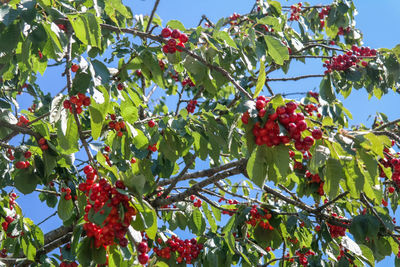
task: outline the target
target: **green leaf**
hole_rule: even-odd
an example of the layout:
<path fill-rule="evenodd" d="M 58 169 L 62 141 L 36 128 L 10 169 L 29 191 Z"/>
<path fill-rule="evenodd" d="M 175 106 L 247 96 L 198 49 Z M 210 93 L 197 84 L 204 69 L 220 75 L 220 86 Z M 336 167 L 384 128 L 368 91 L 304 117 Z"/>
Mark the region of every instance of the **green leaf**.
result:
<path fill-rule="evenodd" d="M 375 260 L 372 252 L 370 248 L 369 248 L 365 245 L 359 244 L 359 246 L 362 252 L 362 256 L 361 258 L 362 260 L 367 262 L 370 266 L 375 266 Z"/>
<path fill-rule="evenodd" d="M 325 178 L 324 191 L 328 193 L 330 199 L 332 199 L 338 194 L 339 188 L 339 184 L 340 180 L 345 178 L 345 175 L 343 170 L 343 166 L 341 164 L 339 160 L 334 159 L 330 158 L 326 163 Z"/>
<path fill-rule="evenodd" d="M 21 240 L 21 244 L 24 255 L 29 259 L 27 260 L 35 261 L 36 249 L 30 241 L 27 236 L 24 236 Z"/>
<path fill-rule="evenodd" d="M 309 164 L 309 168 L 312 173 L 317 173 L 319 168 L 323 166 L 328 159 L 330 155 L 330 151 L 327 147 L 320 145 L 316 146 L 315 147 L 314 152 L 311 154 L 313 155 L 311 159 Z"/>
<path fill-rule="evenodd" d="M 220 40 L 224 41 L 227 45 L 236 49 L 238 49 L 238 48 L 236 44 L 229 34 L 230 33 L 228 33 L 224 31 L 216 31 L 215 33 L 214 31 L 213 37 Z"/>
<path fill-rule="evenodd" d="M 181 31 L 185 31 L 185 28 L 183 24 L 178 20 L 171 20 L 165 25 L 171 28 L 172 29 L 177 29 Z"/>
<path fill-rule="evenodd" d="M 107 260 L 106 251 L 104 247 L 102 246 L 99 248 L 95 248 L 92 250 L 92 254 L 94 262 L 98 264 L 105 264 Z"/>
<path fill-rule="evenodd" d="M 64 221 L 70 219 L 73 213 L 73 209 L 74 209 L 72 198 L 71 200 L 65 200 L 64 196 L 61 196 L 60 199 L 57 211 L 58 212 L 58 216 Z"/>
<path fill-rule="evenodd" d="M 33 192 L 36 188 L 37 185 L 39 181 L 37 175 L 32 172 L 32 166 L 28 169 L 16 170 L 15 173 L 14 181 L 14 185 L 21 193 L 25 194 L 29 194 Z"/>
<path fill-rule="evenodd" d="M 89 238 L 84 238 L 82 242 L 80 242 L 76 251 L 77 251 L 77 256 L 79 263 L 83 266 L 90 266 L 90 264 L 92 260 L 91 241 L 93 239 Z"/>
<path fill-rule="evenodd" d="M 277 38 L 270 35 L 265 35 L 264 38 L 267 45 L 267 52 L 277 64 L 282 65 L 283 65 L 284 61 L 289 59 L 289 55 L 288 48 L 278 39 Z"/>
<path fill-rule="evenodd" d="M 215 233 L 217 231 L 218 227 L 216 223 L 214 218 L 211 213 L 206 202 L 203 202 L 202 204 L 202 208 L 209 224 L 211 228 L 211 231 Z"/>
<path fill-rule="evenodd" d="M 163 74 L 164 74 L 159 65 L 157 57 L 156 57 L 151 53 L 148 51 L 143 52 L 140 56 L 145 66 L 151 71 L 152 77 L 152 78 L 156 84 L 163 88 L 165 88 L 165 82 L 164 84 Z"/>
<path fill-rule="evenodd" d="M 92 63 L 89 65 L 90 69 L 90 73 L 91 73 L 94 84 L 97 86 L 104 84 L 109 84 L 110 80 L 110 73 L 108 69 L 105 64 L 100 61 L 96 59 L 89 62 Z"/>
<path fill-rule="evenodd" d="M 266 150 L 265 146 L 257 146 L 257 147 L 252 153 L 248 161 L 246 169 L 250 179 L 251 180 L 258 186 L 261 188 L 263 187 L 265 180 L 267 176 L 268 167 L 267 166 L 266 159 L 265 161 Z"/>
<path fill-rule="evenodd" d="M 265 62 L 262 60 L 260 60 L 260 67 L 259 74 L 256 85 L 256 89 L 254 93 L 253 98 L 256 98 L 262 90 L 264 86 L 266 78 L 265 67 Z"/>
<path fill-rule="evenodd" d="M 331 102 L 335 100 L 336 99 L 334 89 L 331 82 L 330 76 L 325 76 L 322 80 L 320 84 L 320 95 L 322 99 L 328 102 Z"/>
<path fill-rule="evenodd" d="M 104 118 L 100 110 L 99 110 L 93 106 L 90 106 L 89 108 L 91 127 L 91 134 L 93 138 L 93 140 L 97 140 L 100 137 L 103 123 L 104 122 Z"/>
<path fill-rule="evenodd" d="M 77 125 L 74 119 L 73 115 L 68 112 L 66 117 L 65 113 L 60 117 L 62 118 L 57 124 L 57 135 L 59 140 L 59 144 L 63 150 L 64 154 L 71 154 L 76 152 L 79 151 L 79 138 Z M 65 127 L 65 130 L 62 129 Z"/>
<path fill-rule="evenodd" d="M 376 238 L 379 231 L 380 225 L 380 223 L 377 218 L 376 218 L 372 215 L 360 215 L 353 218 L 349 231 L 354 237 L 357 243 L 358 242 L 364 242 L 366 237 L 367 237 L 372 240 Z"/>
<path fill-rule="evenodd" d="M 200 210 L 198 209 L 194 209 L 192 215 L 192 219 L 196 227 L 197 233 L 195 234 L 200 235 L 202 234 L 203 223 L 204 219 L 202 214 Z"/>
<path fill-rule="evenodd" d="M 99 22 L 94 14 L 90 13 L 83 13 L 75 15 L 67 15 L 68 18 L 74 30 L 76 36 L 80 41 L 86 45 L 88 45 L 102 49 L 101 48 L 101 31 Z"/>

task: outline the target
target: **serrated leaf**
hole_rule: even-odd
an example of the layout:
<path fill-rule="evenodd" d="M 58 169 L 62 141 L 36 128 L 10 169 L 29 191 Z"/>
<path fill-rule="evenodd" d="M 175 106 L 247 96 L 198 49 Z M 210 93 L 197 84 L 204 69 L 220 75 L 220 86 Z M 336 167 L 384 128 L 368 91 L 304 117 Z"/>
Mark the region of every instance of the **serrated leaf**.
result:
<path fill-rule="evenodd" d="M 216 31 L 213 35 L 214 38 L 224 41 L 226 44 L 233 48 L 238 49 L 237 45 L 236 44 L 229 34 L 230 33 L 228 33 L 224 31 Z"/>
<path fill-rule="evenodd" d="M 262 188 L 266 179 L 268 171 L 268 167 L 265 158 L 266 153 L 265 146 L 258 146 L 252 153 L 248 161 L 246 168 L 248 174 L 251 181 L 258 186 Z"/>
<path fill-rule="evenodd" d="M 178 20 L 171 20 L 165 25 L 171 28 L 172 29 L 177 29 L 181 31 L 184 31 L 185 29 L 184 25 Z"/>
<path fill-rule="evenodd" d="M 67 15 L 68 18 L 74 30 L 76 36 L 83 44 L 90 45 L 94 47 L 101 48 L 101 32 L 100 25 L 95 15 L 91 13 L 83 13 L 75 15 Z"/>

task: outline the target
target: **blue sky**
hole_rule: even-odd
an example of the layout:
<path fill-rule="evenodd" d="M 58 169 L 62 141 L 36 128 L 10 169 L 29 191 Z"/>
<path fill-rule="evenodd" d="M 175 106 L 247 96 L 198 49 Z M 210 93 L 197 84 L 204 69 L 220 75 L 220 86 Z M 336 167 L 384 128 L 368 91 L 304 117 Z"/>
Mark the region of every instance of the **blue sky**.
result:
<path fill-rule="evenodd" d="M 376 48 L 384 47 L 391 48 L 400 42 L 400 28 L 397 20 L 400 13 L 400 2 L 396 0 L 377 1 L 373 0 L 354 0 L 359 13 L 356 17 L 356 26 L 364 33 L 364 45 Z M 179 19 L 187 28 L 196 26 L 204 13 L 211 21 L 216 22 L 219 18 L 229 16 L 235 12 L 241 14 L 249 12 L 255 1 L 235 0 L 161 0 L 157 13 L 163 20 L 163 24 L 172 19 Z M 372 119 L 368 120 L 368 116 L 372 116 L 378 111 L 386 113 L 390 119 L 400 118 L 400 113 L 397 106 L 400 101 L 400 96 L 393 93 L 386 95 L 379 101 L 374 98 L 368 100 L 368 95 L 361 89 L 352 93 L 344 102 L 345 106 L 353 113 L 354 120 L 351 124 L 365 123 L 370 126 Z M 21 197 L 18 202 L 22 207 L 26 216 L 32 218 L 36 224 L 53 212 L 44 203 L 40 203 L 37 197 Z M 304 80 L 299 82 L 276 82 L 270 84 L 275 92 L 281 92 L 298 90 L 305 92 L 319 87 L 320 78 Z M 45 72 L 45 77 L 38 80 L 43 89 L 54 94 L 64 87 L 64 77 L 60 83 L 60 68 L 50 68 Z M 320 60 L 309 60 L 306 65 L 298 64 L 291 68 L 288 76 L 293 76 L 309 74 L 323 74 L 322 64 Z M 150 14 L 155 0 L 125 0 L 124 2 L 130 6 L 134 14 Z M 54 217 L 43 225 L 45 232 L 59 226 L 61 221 L 56 217 Z M 389 266 L 393 264 L 393 260 L 385 261 L 378 266 Z M 312 4 L 326 4 L 332 1 L 308 1 Z M 280 1 L 285 5 L 290 5 L 298 2 L 294 1 Z M 283 77 L 281 73 L 270 77 Z M 23 107 L 30 106 L 30 103 Z"/>

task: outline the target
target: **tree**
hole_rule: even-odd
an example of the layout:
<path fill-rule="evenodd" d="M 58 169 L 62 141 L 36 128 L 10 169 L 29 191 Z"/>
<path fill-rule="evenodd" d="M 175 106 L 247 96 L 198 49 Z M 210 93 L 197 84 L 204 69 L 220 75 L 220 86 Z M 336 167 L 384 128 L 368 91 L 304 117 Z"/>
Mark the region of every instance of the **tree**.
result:
<path fill-rule="evenodd" d="M 391 90 L 396 92 L 400 77 L 400 49 L 362 47 L 362 34 L 354 25 L 355 6 L 352 1 L 336 0 L 331 5 L 311 6 L 307 2 L 285 7 L 277 1 L 256 1 L 250 13 L 223 18 L 214 24 L 204 15 L 197 28 L 186 28 L 176 19 L 164 24 L 155 13 L 160 1 L 156 0 L 150 16 L 135 15 L 120 1 L 10 0 L 0 6 L 0 110 L 1 262 L 7 265 L 28 266 L 129 266 L 141 264 L 151 266 L 183 266 L 191 263 L 198 266 L 267 266 L 277 262 L 283 266 L 324 266 L 331 263 L 341 266 L 372 265 L 393 254 L 398 254 L 400 228 L 391 216 L 396 211 L 400 189 L 399 120 L 389 121 L 385 114 L 379 113 L 371 126 L 349 127 L 350 113 L 335 96 L 350 96 L 352 88 L 366 90 L 370 96 L 379 98 Z M 63 225 L 46 233 L 22 213 L 14 187 L 20 194 L 29 195 L 37 190 L 41 201 L 55 210 Z M 302 100 L 291 99 L 292 93 L 275 94 L 270 85 L 275 81 L 300 81 L 310 77 L 321 77 L 319 92 L 296 92 Z M 44 91 L 36 81 L 39 73 L 46 77 L 46 68 L 59 68 L 65 78 L 58 86 L 63 89 L 58 93 Z M 295 62 L 307 63 L 309 58 L 322 59 L 322 74 L 291 77 L 285 75 Z M 21 110 L 16 97 L 21 94 L 35 97 L 31 107 Z M 270 78 L 271 73 L 281 73 L 284 78 Z M 176 235 L 181 230 L 187 233 L 183 236 Z M 60 247 L 60 254 L 50 253 Z"/>

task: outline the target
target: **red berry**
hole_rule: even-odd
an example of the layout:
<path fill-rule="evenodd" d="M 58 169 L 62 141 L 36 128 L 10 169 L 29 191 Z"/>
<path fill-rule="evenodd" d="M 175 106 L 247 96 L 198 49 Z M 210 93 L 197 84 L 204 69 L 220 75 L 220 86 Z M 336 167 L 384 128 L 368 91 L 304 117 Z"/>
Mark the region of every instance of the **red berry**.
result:
<path fill-rule="evenodd" d="M 264 108 L 265 106 L 265 101 L 261 100 L 257 100 L 256 102 L 256 106 L 257 110 L 260 110 Z"/>
<path fill-rule="evenodd" d="M 185 34 L 181 34 L 181 37 L 180 35 L 179 39 L 182 43 L 186 43 L 188 40 L 188 36 Z"/>
<path fill-rule="evenodd" d="M 111 150 L 109 146 L 105 146 L 104 150 L 107 152 L 111 152 L 109 151 Z"/>
<path fill-rule="evenodd" d="M 67 194 L 68 195 L 65 195 L 64 199 L 65 197 L 65 200 L 69 201 L 67 200 L 71 200 L 72 196 Z"/>
<path fill-rule="evenodd" d="M 176 29 L 172 31 L 171 36 L 171 37 L 175 39 L 179 39 L 181 35 L 181 32 L 178 30 Z"/>
<path fill-rule="evenodd" d="M 174 47 L 178 44 L 177 43 L 175 39 L 169 39 L 167 43 L 168 46 L 170 47 Z"/>
<path fill-rule="evenodd" d="M 388 206 L 388 202 L 383 199 L 382 200 L 382 204 L 385 208 L 386 207 Z"/>
<path fill-rule="evenodd" d="M 117 180 L 115 184 L 117 188 L 121 189 L 125 189 L 125 186 L 123 181 L 119 180 Z"/>
<path fill-rule="evenodd" d="M 151 128 L 155 126 L 155 122 L 153 120 L 149 120 L 151 121 L 148 121 L 148 126 Z"/>
<path fill-rule="evenodd" d="M 45 145 L 47 142 L 45 138 L 40 138 L 38 143 L 40 144 L 38 145 Z"/>
<path fill-rule="evenodd" d="M 361 64 L 363 67 L 367 67 L 368 65 L 369 64 L 365 61 L 362 61 Z"/>
<path fill-rule="evenodd" d="M 73 72 L 77 72 L 79 68 L 79 65 L 75 64 L 74 63 L 71 67 L 71 71 Z"/>
<path fill-rule="evenodd" d="M 314 129 L 312 132 L 312 137 L 317 140 L 321 139 L 323 134 L 321 130 L 322 129 Z"/>
<path fill-rule="evenodd" d="M 123 90 L 124 88 L 123 84 L 119 83 L 117 86 L 118 91 L 119 90 Z"/>
<path fill-rule="evenodd" d="M 84 98 L 83 103 L 84 106 L 90 106 L 91 102 L 91 99 L 89 97 L 85 97 L 87 98 Z"/>
<path fill-rule="evenodd" d="M 395 189 L 395 188 L 391 186 L 391 187 L 388 188 L 389 193 L 394 193 Z"/>
<path fill-rule="evenodd" d="M 118 131 L 117 135 L 118 137 L 122 137 L 123 136 L 123 132 L 119 131 Z"/>
<path fill-rule="evenodd" d="M 145 254 L 140 254 L 138 257 L 138 262 L 139 260 L 140 264 L 144 265 L 149 261 L 149 257 L 148 255 L 144 253 Z"/>
<path fill-rule="evenodd" d="M 92 166 L 88 165 L 86 165 L 83 169 L 83 170 L 85 174 L 92 173 L 94 170 Z"/>
<path fill-rule="evenodd" d="M 69 109 L 71 106 L 71 104 L 69 100 L 65 100 L 63 103 L 63 107 L 67 109 Z"/>
<path fill-rule="evenodd" d="M 122 247 L 126 247 L 128 245 L 128 241 L 125 237 L 121 239 L 120 238 L 119 245 Z"/>
<path fill-rule="evenodd" d="M 48 150 L 48 146 L 49 145 L 45 144 L 40 146 L 42 150 Z"/>
<path fill-rule="evenodd" d="M 148 248 L 148 246 L 146 242 L 142 241 L 143 242 L 140 242 L 137 248 L 138 252 L 142 253 L 143 254 L 147 252 Z"/>
<path fill-rule="evenodd" d="M 171 29 L 166 27 L 167 28 L 164 28 L 161 32 L 162 37 L 166 38 L 170 37 L 172 33 Z"/>
<path fill-rule="evenodd" d="M 28 151 L 24 153 L 24 157 L 27 159 L 29 159 L 31 157 L 32 153 L 29 151 Z"/>
<path fill-rule="evenodd" d="M 133 164 L 136 163 L 136 159 L 134 158 L 132 158 L 130 162 Z"/>

